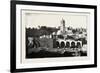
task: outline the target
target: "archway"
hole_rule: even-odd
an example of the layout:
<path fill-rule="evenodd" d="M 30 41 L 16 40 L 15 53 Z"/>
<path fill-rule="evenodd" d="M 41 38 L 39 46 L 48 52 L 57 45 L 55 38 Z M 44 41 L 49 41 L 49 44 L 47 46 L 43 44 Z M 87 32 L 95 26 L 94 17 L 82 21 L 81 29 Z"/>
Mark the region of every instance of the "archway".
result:
<path fill-rule="evenodd" d="M 75 42 L 71 42 L 71 48 L 75 48 Z"/>
<path fill-rule="evenodd" d="M 56 46 L 57 48 L 61 46 L 60 45 L 58 41 L 56 41 Z"/>
<path fill-rule="evenodd" d="M 64 48 L 65 47 L 65 43 L 63 42 L 61 42 L 61 48 Z"/>
<path fill-rule="evenodd" d="M 80 48 L 81 48 L 81 43 L 79 42 L 77 42 L 77 46 L 75 47 Z"/>
<path fill-rule="evenodd" d="M 70 48 L 70 42 L 66 42 L 66 48 Z"/>

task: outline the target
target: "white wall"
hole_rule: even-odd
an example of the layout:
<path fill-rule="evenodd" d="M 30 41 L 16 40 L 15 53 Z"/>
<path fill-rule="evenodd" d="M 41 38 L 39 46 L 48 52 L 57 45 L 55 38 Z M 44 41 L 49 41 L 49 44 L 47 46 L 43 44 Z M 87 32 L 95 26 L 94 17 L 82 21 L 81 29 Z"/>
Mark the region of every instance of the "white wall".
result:
<path fill-rule="evenodd" d="M 0 38 L 0 73 L 9 73 L 10 71 L 10 0 L 1 0 L 0 3 L 0 35 L 1 33 Z M 37 73 L 56 73 L 54 72 L 63 73 L 99 73 L 100 71 L 100 56 L 99 58 L 100 54 L 100 40 L 99 36 L 100 38 L 100 32 L 99 34 L 100 28 L 99 30 L 100 24 L 100 4 L 99 6 L 100 2 L 99 0 L 33 0 L 36 1 L 41 1 L 50 2 L 65 3 L 81 4 L 94 5 L 98 5 L 98 67 L 96 68 L 91 68 L 77 69 L 63 70 L 48 71 L 36 72 Z"/>

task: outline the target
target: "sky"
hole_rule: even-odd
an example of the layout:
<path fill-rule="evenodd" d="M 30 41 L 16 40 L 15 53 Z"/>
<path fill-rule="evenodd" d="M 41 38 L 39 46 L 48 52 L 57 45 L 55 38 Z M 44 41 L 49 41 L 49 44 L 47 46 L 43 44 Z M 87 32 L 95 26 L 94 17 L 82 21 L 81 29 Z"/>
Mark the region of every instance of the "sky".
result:
<path fill-rule="evenodd" d="M 86 28 L 88 24 L 89 18 L 88 20 L 88 15 L 90 14 L 86 13 L 81 13 L 67 12 L 55 12 L 41 11 L 30 11 L 28 12 L 22 13 L 26 15 L 24 16 L 23 17 L 25 21 L 25 26 L 27 27 L 34 28 L 32 27 L 37 28 L 39 26 L 55 27 L 57 27 L 61 26 L 61 20 L 64 19 L 65 21 L 65 26 L 68 27 L 70 26 L 74 28 L 82 28 L 80 27 L 85 28 Z"/>

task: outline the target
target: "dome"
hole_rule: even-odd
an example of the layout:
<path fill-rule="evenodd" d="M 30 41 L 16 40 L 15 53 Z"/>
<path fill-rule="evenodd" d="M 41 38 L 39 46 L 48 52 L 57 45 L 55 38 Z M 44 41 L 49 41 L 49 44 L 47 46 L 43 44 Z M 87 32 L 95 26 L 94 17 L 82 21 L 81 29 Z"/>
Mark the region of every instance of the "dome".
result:
<path fill-rule="evenodd" d="M 61 35 L 61 31 L 59 29 L 57 32 L 57 35 Z"/>

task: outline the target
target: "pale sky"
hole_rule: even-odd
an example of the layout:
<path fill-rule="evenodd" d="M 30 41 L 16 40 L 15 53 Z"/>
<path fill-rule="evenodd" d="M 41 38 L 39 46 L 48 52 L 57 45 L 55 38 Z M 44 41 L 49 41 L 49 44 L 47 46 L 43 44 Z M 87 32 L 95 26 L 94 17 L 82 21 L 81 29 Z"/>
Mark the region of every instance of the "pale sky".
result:
<path fill-rule="evenodd" d="M 61 23 L 62 17 L 64 19 L 66 23 L 65 24 L 66 27 L 69 27 L 70 26 L 74 28 L 82 28 L 80 27 L 85 28 L 86 28 L 88 24 L 87 22 L 90 21 L 88 19 L 88 15 L 90 14 L 86 13 L 75 13 L 61 12 L 45 12 L 41 11 L 43 12 L 37 11 L 33 11 L 30 13 L 31 12 L 27 13 L 26 11 L 25 16 L 25 21 L 26 25 L 25 23 L 26 27 L 28 27 L 33 28 L 31 27 L 37 28 L 39 26 L 56 27 L 57 27 L 61 25 Z"/>

